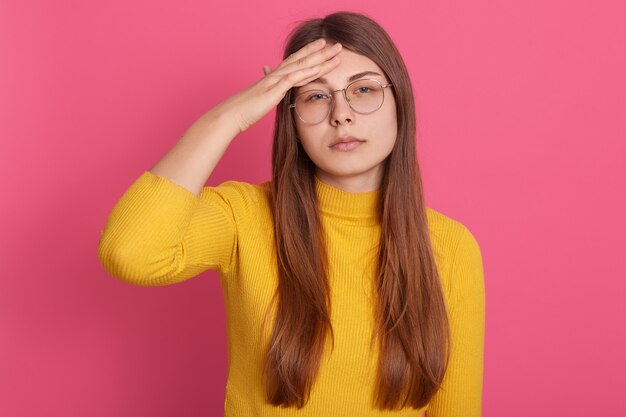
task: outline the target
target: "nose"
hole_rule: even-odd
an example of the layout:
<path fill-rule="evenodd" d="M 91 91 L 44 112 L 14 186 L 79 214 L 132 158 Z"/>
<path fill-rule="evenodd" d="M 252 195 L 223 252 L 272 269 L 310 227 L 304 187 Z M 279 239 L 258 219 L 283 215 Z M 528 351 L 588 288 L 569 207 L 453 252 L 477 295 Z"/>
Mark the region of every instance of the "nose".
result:
<path fill-rule="evenodd" d="M 334 98 L 330 115 L 330 120 L 332 125 L 336 126 L 347 123 L 352 123 L 354 119 L 353 109 L 348 104 L 345 94 L 345 90 L 337 90 L 332 92 Z"/>

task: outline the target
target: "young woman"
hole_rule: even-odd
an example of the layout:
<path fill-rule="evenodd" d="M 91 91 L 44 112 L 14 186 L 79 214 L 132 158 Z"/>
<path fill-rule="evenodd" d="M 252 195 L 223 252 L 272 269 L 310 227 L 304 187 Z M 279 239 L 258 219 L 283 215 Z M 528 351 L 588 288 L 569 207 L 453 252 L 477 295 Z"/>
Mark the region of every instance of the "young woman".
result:
<path fill-rule="evenodd" d="M 475 238 L 463 224 L 425 206 L 415 146 L 416 127 L 413 94 L 407 70 L 392 40 L 376 22 L 361 14 L 342 12 L 302 23 L 290 35 L 282 62 L 275 68 L 263 67 L 265 77 L 207 112 L 192 125 L 169 153 L 131 185 L 111 212 L 99 243 L 99 258 L 109 274 L 135 285 L 165 285 L 180 282 L 210 269 L 219 271 L 227 313 L 229 368 L 225 405 L 226 416 L 405 416 L 472 417 L 481 415 L 484 337 L 484 280 L 481 253 Z M 231 141 L 273 109 L 277 109 L 273 144 L 271 181 L 260 184 L 229 181 L 215 187 L 203 186 Z"/>

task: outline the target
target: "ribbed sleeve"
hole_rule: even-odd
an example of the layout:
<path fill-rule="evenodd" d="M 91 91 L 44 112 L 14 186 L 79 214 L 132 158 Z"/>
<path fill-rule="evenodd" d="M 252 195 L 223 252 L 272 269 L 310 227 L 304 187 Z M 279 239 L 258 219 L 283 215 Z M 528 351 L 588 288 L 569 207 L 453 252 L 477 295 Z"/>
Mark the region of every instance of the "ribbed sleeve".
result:
<path fill-rule="evenodd" d="M 426 417 L 480 417 L 482 412 L 482 394 L 483 378 L 485 322 L 485 298 L 484 275 L 481 251 L 475 238 L 466 227 L 462 226 L 459 239 L 451 263 L 449 282 L 450 291 L 449 298 L 449 316 L 451 331 L 451 354 L 447 372 L 443 381 L 443 387 L 433 398 L 426 413 Z"/>
<path fill-rule="evenodd" d="M 170 180 L 145 171 L 126 191 L 111 211 L 99 240 L 98 255 L 101 263 L 112 276 L 129 283 L 142 286 L 156 286 L 172 284 L 196 276 L 207 269 L 226 270 L 233 261 L 236 245 L 236 229 L 232 207 L 221 187 L 204 187 L 199 196 Z M 225 183 L 222 188 L 226 189 L 230 186 Z"/>

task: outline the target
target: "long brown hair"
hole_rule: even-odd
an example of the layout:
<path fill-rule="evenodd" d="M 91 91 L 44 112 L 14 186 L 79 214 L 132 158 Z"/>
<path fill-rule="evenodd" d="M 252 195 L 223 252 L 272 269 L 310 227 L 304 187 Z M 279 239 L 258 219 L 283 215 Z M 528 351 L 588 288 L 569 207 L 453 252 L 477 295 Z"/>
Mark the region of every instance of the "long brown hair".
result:
<path fill-rule="evenodd" d="M 440 387 L 448 364 L 450 331 L 443 292 L 430 243 L 422 183 L 415 148 L 416 125 L 413 93 L 407 69 L 395 45 L 381 26 L 365 15 L 349 12 L 337 12 L 320 19 L 313 19 L 302 22 L 290 33 L 284 52 L 284 59 L 318 37 L 342 43 L 343 47 L 372 59 L 383 71 L 393 85 L 393 93 L 396 101 L 398 130 L 395 145 L 385 162 L 380 198 L 381 237 L 378 255 L 378 273 L 376 279 L 376 322 L 371 342 L 379 342 L 377 389 L 375 404 L 380 409 L 403 408 L 407 403 L 416 408 L 424 407 Z M 272 200 L 279 281 L 273 301 L 277 301 L 276 316 L 266 356 L 264 371 L 267 399 L 274 405 L 303 407 L 309 399 L 311 389 L 324 352 L 326 336 L 329 331 L 334 344 L 334 336 L 330 318 L 330 291 L 327 276 L 327 255 L 315 188 L 315 166 L 298 141 L 295 123 L 289 107 L 290 93 L 277 106 L 272 153 Z"/>

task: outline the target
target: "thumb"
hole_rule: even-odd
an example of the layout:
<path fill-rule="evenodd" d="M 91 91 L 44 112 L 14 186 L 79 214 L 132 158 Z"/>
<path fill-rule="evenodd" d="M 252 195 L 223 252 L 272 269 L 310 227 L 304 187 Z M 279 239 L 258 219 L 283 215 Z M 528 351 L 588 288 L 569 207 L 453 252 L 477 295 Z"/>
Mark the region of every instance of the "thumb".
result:
<path fill-rule="evenodd" d="M 267 65 L 264 65 L 263 68 L 264 75 L 266 75 L 270 73 L 271 72 L 271 68 Z"/>

